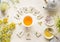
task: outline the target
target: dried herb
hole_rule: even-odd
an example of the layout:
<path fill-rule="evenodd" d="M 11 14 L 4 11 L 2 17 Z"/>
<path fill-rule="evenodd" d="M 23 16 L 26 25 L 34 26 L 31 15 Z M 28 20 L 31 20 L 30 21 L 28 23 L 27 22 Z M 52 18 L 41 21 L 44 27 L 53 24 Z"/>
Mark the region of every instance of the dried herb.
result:
<path fill-rule="evenodd" d="M 56 21 L 55 21 L 57 29 L 58 29 L 58 32 L 60 32 L 60 17 L 56 18 Z"/>

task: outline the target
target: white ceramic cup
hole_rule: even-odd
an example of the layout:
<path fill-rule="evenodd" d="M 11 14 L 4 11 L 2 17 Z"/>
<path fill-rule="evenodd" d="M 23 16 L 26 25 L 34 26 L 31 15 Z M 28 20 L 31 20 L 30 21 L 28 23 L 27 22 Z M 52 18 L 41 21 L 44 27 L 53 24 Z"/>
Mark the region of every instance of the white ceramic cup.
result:
<path fill-rule="evenodd" d="M 33 25 L 33 16 L 29 14 L 27 14 L 23 16 L 22 23 L 25 27 L 30 27 Z M 31 24 L 28 26 L 25 24 L 24 23 L 24 19 L 27 15 L 28 16 L 32 18 L 32 24 Z"/>
<path fill-rule="evenodd" d="M 44 33 L 44 37 L 47 39 L 51 39 L 55 36 L 53 34 L 51 37 L 47 37 Z M 47 27 L 44 31 L 45 33 L 46 29 L 48 29 Z M 51 29 L 52 29 L 52 28 L 51 27 Z"/>

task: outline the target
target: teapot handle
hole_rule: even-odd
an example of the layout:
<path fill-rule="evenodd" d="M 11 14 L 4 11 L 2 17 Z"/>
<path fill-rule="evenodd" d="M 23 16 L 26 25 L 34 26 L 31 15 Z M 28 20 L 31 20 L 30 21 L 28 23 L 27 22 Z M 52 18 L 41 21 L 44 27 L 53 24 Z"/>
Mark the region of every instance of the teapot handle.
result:
<path fill-rule="evenodd" d="M 45 0 L 43 1 L 47 4 L 48 3 L 47 0 Z"/>
<path fill-rule="evenodd" d="M 47 4 L 48 3 L 47 0 L 45 0 L 43 1 Z M 52 1 L 55 2 L 55 0 Z"/>

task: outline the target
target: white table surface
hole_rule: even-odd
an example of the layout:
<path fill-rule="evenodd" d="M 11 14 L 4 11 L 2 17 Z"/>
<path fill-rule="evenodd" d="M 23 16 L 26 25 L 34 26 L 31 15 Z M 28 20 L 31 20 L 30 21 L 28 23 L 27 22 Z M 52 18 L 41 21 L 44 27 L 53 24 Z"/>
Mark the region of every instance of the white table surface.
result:
<path fill-rule="evenodd" d="M 19 26 L 17 25 L 15 30 L 12 35 L 11 40 L 11 42 L 49 42 L 44 38 L 43 33 L 45 28 L 47 28 L 47 27 L 44 23 L 44 19 L 46 18 L 41 19 L 43 20 L 38 20 L 37 21 L 36 16 L 32 15 L 34 20 L 35 20 L 33 26 L 31 28 L 32 32 L 31 30 L 31 38 L 30 36 L 31 40 L 26 40 L 26 37 L 24 33 L 24 36 L 21 38 L 20 39 L 17 35 L 20 31 L 24 31 L 24 26 L 23 25 Z M 47 14 L 46 10 L 42 9 L 44 8 L 42 7 L 46 5 L 43 0 L 20 0 L 20 3 L 15 5 L 16 7 L 17 5 L 18 10 L 20 7 L 33 7 L 40 11 L 40 15 L 41 13 L 44 17 L 47 16 L 48 12 Z M 9 20 L 9 22 L 13 22 L 12 21 L 17 23 L 21 21 L 21 17 L 20 20 L 18 20 L 14 19 L 14 15 L 15 16 L 17 12 L 16 13 L 16 8 L 15 10 L 13 6 L 14 6 L 10 1 L 6 1 L 6 0 L 4 1 L 9 2 L 10 6 L 10 10 L 9 8 L 6 13 L 8 15 L 10 15 Z M 34 32 L 40 32 L 42 36 L 38 38 L 34 35 Z M 43 22 L 42 26 L 38 25 L 37 23 L 38 21 L 42 21 Z M 20 16 L 23 17 L 25 15 Z M 59 13 L 60 12 L 56 13 L 59 14 Z M 53 27 L 52 28 L 55 30 Z M 1 17 L 1 13 L 0 15 Z M 2 1 L 3 1 L 3 0 L 2 0 Z"/>

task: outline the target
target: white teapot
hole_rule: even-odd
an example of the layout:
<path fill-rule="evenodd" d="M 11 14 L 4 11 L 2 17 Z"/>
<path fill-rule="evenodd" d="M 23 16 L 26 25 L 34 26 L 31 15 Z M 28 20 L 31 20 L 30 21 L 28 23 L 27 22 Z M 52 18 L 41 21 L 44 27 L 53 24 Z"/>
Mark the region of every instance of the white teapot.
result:
<path fill-rule="evenodd" d="M 45 0 L 44 0 L 47 5 L 46 7 L 42 7 L 48 10 L 49 11 L 55 11 L 57 8 L 57 1 L 55 0 L 47 0 L 49 1 Z"/>

